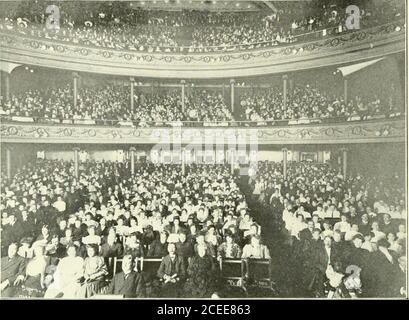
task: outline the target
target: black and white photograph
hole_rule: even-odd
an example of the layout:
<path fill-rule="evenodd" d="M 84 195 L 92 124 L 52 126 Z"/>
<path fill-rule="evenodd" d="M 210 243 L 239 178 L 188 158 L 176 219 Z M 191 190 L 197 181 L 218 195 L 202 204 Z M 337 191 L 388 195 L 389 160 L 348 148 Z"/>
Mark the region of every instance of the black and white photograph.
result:
<path fill-rule="evenodd" d="M 186 317 L 198 311 L 186 306 L 189 300 L 212 301 L 236 300 L 240 305 L 213 305 L 207 309 L 208 314 L 250 315 L 252 299 L 335 300 L 407 300 L 407 103 L 406 0 L 290 0 L 268 1 L 234 0 L 13 0 L 0 2 L 0 126 L 1 300 L 184 300 L 187 312 L 164 305 L 156 311 L 156 315 L 181 313 Z"/>

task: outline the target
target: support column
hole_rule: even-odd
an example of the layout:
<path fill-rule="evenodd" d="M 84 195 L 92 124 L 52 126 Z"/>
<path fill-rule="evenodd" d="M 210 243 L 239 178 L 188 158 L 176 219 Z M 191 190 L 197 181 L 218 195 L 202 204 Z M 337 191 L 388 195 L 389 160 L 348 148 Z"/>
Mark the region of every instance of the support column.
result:
<path fill-rule="evenodd" d="M 347 176 L 347 160 L 348 150 L 345 148 L 343 148 L 342 151 L 342 172 L 344 180 L 346 180 Z"/>
<path fill-rule="evenodd" d="M 74 72 L 72 73 L 73 77 L 73 103 L 75 108 L 77 107 L 78 91 L 78 80 L 79 76 L 77 72 Z"/>
<path fill-rule="evenodd" d="M 10 100 L 10 74 L 7 72 L 3 72 L 4 76 L 4 90 L 5 100 L 8 101 Z"/>
<path fill-rule="evenodd" d="M 317 154 L 317 162 L 322 163 L 324 162 L 324 151 L 318 151 Z"/>
<path fill-rule="evenodd" d="M 130 152 L 130 156 L 131 170 L 131 174 L 134 175 L 135 173 L 135 154 L 136 150 L 135 147 L 131 147 L 129 150 Z"/>
<path fill-rule="evenodd" d="M 287 148 L 283 148 L 282 150 L 283 154 L 283 172 L 284 180 L 288 179 L 287 178 L 287 156 L 288 150 Z"/>
<path fill-rule="evenodd" d="M 4 149 L 6 149 L 6 170 L 7 176 L 10 180 L 11 176 L 11 147 L 8 146 Z"/>
<path fill-rule="evenodd" d="M 234 103 L 235 97 L 234 99 L 235 93 L 235 81 L 236 80 L 232 79 L 230 81 L 230 86 L 231 102 L 231 112 L 234 113 Z"/>
<path fill-rule="evenodd" d="M 347 105 L 348 97 L 348 82 L 347 78 L 344 78 L 344 100 Z"/>
<path fill-rule="evenodd" d="M 185 110 L 185 88 L 186 82 L 185 80 L 181 80 L 181 97 L 182 111 L 184 114 Z"/>
<path fill-rule="evenodd" d="M 134 77 L 130 77 L 130 106 L 132 113 L 134 110 L 134 90 L 135 82 Z"/>
<path fill-rule="evenodd" d="M 234 174 L 235 160 L 235 149 L 231 149 L 230 152 L 231 166 L 230 170 L 231 168 L 231 174 Z"/>
<path fill-rule="evenodd" d="M 290 93 L 292 93 L 294 89 L 294 80 L 291 76 L 289 79 L 289 87 Z"/>
<path fill-rule="evenodd" d="M 80 148 L 76 147 L 74 149 L 73 147 L 74 155 L 74 174 L 77 179 L 79 176 L 79 154 Z"/>
<path fill-rule="evenodd" d="M 287 103 L 287 85 L 288 77 L 285 73 L 285 76 L 284 74 L 282 78 L 283 80 L 283 109 L 286 109 Z"/>
<path fill-rule="evenodd" d="M 184 147 L 181 152 L 181 156 L 182 160 L 181 158 L 182 168 L 182 175 L 185 175 L 186 171 L 186 151 Z"/>

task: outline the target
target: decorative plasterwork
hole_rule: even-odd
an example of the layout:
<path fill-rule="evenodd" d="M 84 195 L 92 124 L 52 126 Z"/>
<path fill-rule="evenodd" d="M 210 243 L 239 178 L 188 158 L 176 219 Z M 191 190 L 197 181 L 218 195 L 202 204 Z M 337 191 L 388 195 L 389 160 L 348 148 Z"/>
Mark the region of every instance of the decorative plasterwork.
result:
<path fill-rule="evenodd" d="M 405 141 L 405 124 L 404 119 L 383 119 L 358 122 L 349 122 L 333 124 L 311 125 L 302 125 L 279 127 L 230 127 L 174 128 L 156 127 L 146 128 L 83 126 L 67 125 L 50 125 L 11 123 L 1 123 L 1 141 L 16 143 L 73 143 L 118 144 L 140 144 L 175 143 L 189 144 L 202 143 L 212 143 L 223 140 L 228 143 L 229 139 L 237 139 L 238 143 L 280 144 L 322 144 L 345 143 L 362 143 L 396 141 Z"/>

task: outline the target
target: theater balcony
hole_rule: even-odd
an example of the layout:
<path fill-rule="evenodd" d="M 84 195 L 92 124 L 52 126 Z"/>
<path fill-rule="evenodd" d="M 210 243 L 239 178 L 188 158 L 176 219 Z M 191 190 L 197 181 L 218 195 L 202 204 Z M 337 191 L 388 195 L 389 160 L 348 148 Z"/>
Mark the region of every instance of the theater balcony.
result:
<path fill-rule="evenodd" d="M 77 45 L 72 43 L 35 37 L 23 33 L 5 29 L 0 30 L 0 60 L 21 64 L 77 71 L 126 76 L 187 79 L 232 78 L 280 73 L 373 59 L 405 51 L 405 22 L 401 20 L 388 24 L 360 30 L 350 31 L 328 35 L 322 31 L 302 36 L 299 40 L 290 44 L 271 46 L 263 43 L 249 46 L 224 47 L 210 50 L 206 53 L 193 53 L 186 49 L 182 48 L 176 53 L 167 53 L 163 50 L 155 50 L 151 52 L 128 51 Z"/>
<path fill-rule="evenodd" d="M 204 144 L 208 142 L 212 144 L 216 141 L 223 141 L 227 143 L 230 139 L 247 144 L 256 143 L 261 145 L 288 144 L 298 145 L 307 144 L 339 144 L 401 142 L 405 142 L 405 120 L 402 116 L 393 118 L 385 118 L 360 121 L 327 122 L 323 121 L 306 124 L 300 123 L 289 124 L 288 121 L 282 122 L 253 124 L 244 122 L 225 123 L 211 126 L 200 126 L 196 127 L 191 123 L 180 123 L 172 128 L 172 123 L 167 123 L 162 126 L 150 127 L 114 126 L 104 126 L 81 124 L 77 122 L 76 124 L 28 123 L 15 122 L 2 119 L 1 127 L 1 141 L 7 143 L 50 143 L 58 144 L 62 143 L 111 144 L 156 144 L 161 143 Z"/>

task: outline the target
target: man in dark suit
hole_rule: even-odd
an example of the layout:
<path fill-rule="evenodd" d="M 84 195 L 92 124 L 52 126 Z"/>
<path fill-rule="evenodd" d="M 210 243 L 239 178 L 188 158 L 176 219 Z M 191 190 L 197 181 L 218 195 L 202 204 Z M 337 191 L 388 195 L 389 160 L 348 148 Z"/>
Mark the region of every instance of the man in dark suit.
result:
<path fill-rule="evenodd" d="M 140 298 L 145 296 L 145 287 L 143 278 L 141 274 L 134 271 L 134 263 L 133 259 L 131 255 L 125 255 L 122 262 L 122 272 L 115 275 L 110 284 L 108 289 L 107 294 L 121 295 L 125 298 Z"/>
<path fill-rule="evenodd" d="M 304 229 L 299 232 L 299 237 L 301 242 L 308 241 L 312 240 L 313 236 L 314 226 L 314 222 L 311 220 L 307 223 L 308 227 Z"/>
<path fill-rule="evenodd" d="M 185 278 L 186 274 L 186 268 L 185 264 L 184 259 L 176 254 L 176 247 L 174 243 L 170 243 L 167 248 L 169 254 L 163 258 L 160 266 L 158 270 L 157 275 L 163 282 L 162 293 L 164 297 L 175 297 L 179 296 L 180 285 Z"/>
<path fill-rule="evenodd" d="M 8 219 L 9 219 L 9 224 L 5 225 L 2 234 L 2 247 L 3 245 L 6 249 L 10 244 L 15 242 L 18 243 L 24 235 L 22 232 L 23 230 L 21 223 L 17 219 L 15 215 L 11 214 Z"/>
<path fill-rule="evenodd" d="M 14 297 L 17 287 L 24 279 L 26 267 L 26 263 L 25 259 L 17 255 L 18 249 L 18 245 L 15 243 L 11 243 L 8 248 L 8 256 L 1 258 L 1 297 Z"/>
<path fill-rule="evenodd" d="M 336 248 L 332 244 L 332 239 L 330 236 L 326 236 L 322 242 L 318 242 L 312 249 L 313 269 L 313 278 L 310 289 L 314 290 L 314 294 L 317 296 L 322 296 L 324 292 L 324 284 L 327 279 L 326 272 L 328 267 L 331 266 L 334 270 L 338 272 L 342 272 L 342 267 L 340 258 Z"/>

